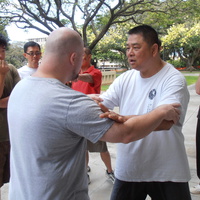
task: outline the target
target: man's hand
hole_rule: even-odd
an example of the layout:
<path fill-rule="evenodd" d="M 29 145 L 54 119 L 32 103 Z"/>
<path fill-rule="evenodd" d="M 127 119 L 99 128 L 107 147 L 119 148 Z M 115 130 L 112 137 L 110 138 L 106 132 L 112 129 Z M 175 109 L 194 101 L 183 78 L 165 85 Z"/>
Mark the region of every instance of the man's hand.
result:
<path fill-rule="evenodd" d="M 113 120 L 119 123 L 123 123 L 128 119 L 124 116 L 122 116 L 112 111 L 111 111 L 105 106 L 101 103 L 98 103 L 99 106 L 104 113 L 103 112 L 100 116 L 100 118 L 108 118 Z"/>
<path fill-rule="evenodd" d="M 169 121 L 173 121 L 174 124 L 178 123 L 178 122 L 180 118 L 180 109 L 179 111 L 180 104 L 176 103 L 172 103 L 174 104 L 168 104 L 159 106 L 157 109 L 164 109 L 162 110 L 166 113 L 165 116 L 165 120 Z"/>
<path fill-rule="evenodd" d="M 0 60 L 0 75 L 1 75 L 5 76 L 9 70 L 10 70 L 8 65 L 5 60 Z"/>
<path fill-rule="evenodd" d="M 103 99 L 99 97 L 101 95 L 99 94 L 88 94 L 87 96 L 94 100 L 97 104 L 103 101 Z"/>

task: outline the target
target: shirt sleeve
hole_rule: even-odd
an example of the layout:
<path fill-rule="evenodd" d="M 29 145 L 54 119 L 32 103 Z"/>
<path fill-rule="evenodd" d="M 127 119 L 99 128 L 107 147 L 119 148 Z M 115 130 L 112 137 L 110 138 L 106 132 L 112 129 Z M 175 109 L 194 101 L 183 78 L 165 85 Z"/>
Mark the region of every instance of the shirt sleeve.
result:
<path fill-rule="evenodd" d="M 103 119 L 98 116 L 102 113 L 102 112 L 97 104 L 91 99 L 86 96 L 82 95 L 82 96 L 78 98 L 74 98 L 70 104 L 67 115 L 71 117 L 67 119 L 67 128 L 74 133 L 80 136 L 84 137 L 94 143 L 98 141 L 106 132 L 112 125 L 114 123 L 112 120 L 104 118 Z"/>
<path fill-rule="evenodd" d="M 181 111 L 181 118 L 180 120 L 181 124 L 183 123 L 185 114 L 186 113 L 189 100 L 189 93 L 187 87 L 186 81 L 184 77 L 182 74 L 176 73 L 172 73 L 166 80 L 164 84 L 163 85 L 161 96 L 160 100 L 157 106 L 165 104 L 178 103 L 182 106 L 180 107 Z"/>

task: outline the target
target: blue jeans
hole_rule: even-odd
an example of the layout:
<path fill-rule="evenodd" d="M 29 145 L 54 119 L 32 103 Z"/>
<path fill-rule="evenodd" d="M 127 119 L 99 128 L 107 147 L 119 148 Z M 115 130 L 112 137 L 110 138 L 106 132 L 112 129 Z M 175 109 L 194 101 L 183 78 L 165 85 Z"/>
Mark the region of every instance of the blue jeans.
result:
<path fill-rule="evenodd" d="M 121 181 L 117 179 L 115 179 L 115 184 L 114 182 L 113 190 L 111 196 L 111 200 L 145 200 L 148 194 L 150 196 L 152 200 L 191 200 L 188 183 L 167 182 L 129 182 Z"/>

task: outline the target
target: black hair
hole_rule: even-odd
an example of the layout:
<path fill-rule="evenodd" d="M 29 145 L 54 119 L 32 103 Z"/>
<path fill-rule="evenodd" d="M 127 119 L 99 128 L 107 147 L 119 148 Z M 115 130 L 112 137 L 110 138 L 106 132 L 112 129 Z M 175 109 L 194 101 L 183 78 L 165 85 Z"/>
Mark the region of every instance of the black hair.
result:
<path fill-rule="evenodd" d="M 0 35 L 0 46 L 2 46 L 6 48 L 7 48 L 8 44 L 6 39 L 1 33 Z"/>
<path fill-rule="evenodd" d="M 24 44 L 24 53 L 26 53 L 29 46 L 30 47 L 38 46 L 39 50 L 41 50 L 41 48 L 39 44 L 33 41 L 30 41 Z"/>
<path fill-rule="evenodd" d="M 160 49 L 161 45 L 161 41 L 158 37 L 158 34 L 155 29 L 148 25 L 142 25 L 135 27 L 128 31 L 129 36 L 130 35 L 135 34 L 141 34 L 145 42 L 147 42 L 150 46 L 156 43 L 158 45 L 158 49 Z"/>
<path fill-rule="evenodd" d="M 86 55 L 91 55 L 92 53 L 90 48 L 88 47 L 84 47 L 84 51 Z"/>

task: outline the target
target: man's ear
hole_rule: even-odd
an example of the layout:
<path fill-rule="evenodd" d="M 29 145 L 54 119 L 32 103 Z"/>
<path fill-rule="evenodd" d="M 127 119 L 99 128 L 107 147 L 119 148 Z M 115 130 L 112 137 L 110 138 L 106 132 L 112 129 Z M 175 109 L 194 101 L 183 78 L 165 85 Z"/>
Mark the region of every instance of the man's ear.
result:
<path fill-rule="evenodd" d="M 159 49 L 158 44 L 157 45 L 156 43 L 152 45 L 152 55 L 155 57 L 156 56 L 158 52 L 158 47 Z"/>
<path fill-rule="evenodd" d="M 70 55 L 69 61 L 70 59 L 70 62 L 74 67 L 75 63 L 75 62 L 77 58 L 77 54 L 74 52 Z"/>
<path fill-rule="evenodd" d="M 25 53 L 23 53 L 23 55 L 26 59 L 27 57 L 26 58 L 27 54 Z"/>

